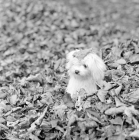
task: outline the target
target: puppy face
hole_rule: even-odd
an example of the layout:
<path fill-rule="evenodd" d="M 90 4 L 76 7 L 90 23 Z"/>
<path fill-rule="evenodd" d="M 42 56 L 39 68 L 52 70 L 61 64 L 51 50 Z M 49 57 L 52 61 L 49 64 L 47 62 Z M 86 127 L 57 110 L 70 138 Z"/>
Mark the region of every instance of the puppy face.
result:
<path fill-rule="evenodd" d="M 74 76 L 75 78 L 84 79 L 93 78 L 93 80 L 98 81 L 98 82 L 103 79 L 104 75 L 104 72 L 106 68 L 105 65 L 103 61 L 100 57 L 93 53 L 88 53 L 90 54 L 85 55 L 82 57 L 78 57 L 77 58 L 76 53 L 80 53 L 80 51 L 78 50 L 77 50 L 70 52 L 67 56 L 67 60 L 68 62 L 66 66 L 66 67 L 68 70 L 68 72 L 70 76 Z"/>
<path fill-rule="evenodd" d="M 74 76 L 76 78 L 85 79 L 89 78 L 89 77 L 91 73 L 87 63 L 85 59 L 80 59 L 75 56 L 75 53 L 80 51 L 78 50 L 77 50 L 70 52 L 67 56 L 68 63 L 67 63 L 66 67 L 68 70 L 68 72 L 70 76 Z"/>

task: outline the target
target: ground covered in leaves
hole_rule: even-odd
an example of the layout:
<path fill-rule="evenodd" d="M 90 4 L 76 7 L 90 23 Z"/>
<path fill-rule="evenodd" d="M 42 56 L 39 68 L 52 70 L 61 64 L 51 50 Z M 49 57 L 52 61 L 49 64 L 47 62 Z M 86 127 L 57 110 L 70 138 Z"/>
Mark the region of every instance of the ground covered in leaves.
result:
<path fill-rule="evenodd" d="M 138 105 L 139 101 L 139 44 L 138 39 L 139 34 L 139 4 L 138 0 L 110 0 L 74 0 L 67 1 L 29 0 L 1 0 L 0 3 L 0 139 L 3 140 L 135 140 L 139 138 L 139 109 Z M 66 53 L 76 48 L 84 49 L 91 47 L 98 48 L 102 53 L 103 59 L 107 65 L 107 69 L 104 81 L 105 85 L 104 89 L 100 89 L 96 94 L 85 98 L 78 105 L 78 101 L 74 101 L 64 92 L 69 78 L 65 69 L 66 58 Z"/>

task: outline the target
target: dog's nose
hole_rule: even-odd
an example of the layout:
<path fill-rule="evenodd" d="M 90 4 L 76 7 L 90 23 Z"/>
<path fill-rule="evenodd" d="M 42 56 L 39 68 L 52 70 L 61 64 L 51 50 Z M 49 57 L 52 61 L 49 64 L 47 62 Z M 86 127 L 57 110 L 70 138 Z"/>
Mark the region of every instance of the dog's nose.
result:
<path fill-rule="evenodd" d="M 75 70 L 75 74 L 79 74 L 79 71 L 77 70 Z"/>

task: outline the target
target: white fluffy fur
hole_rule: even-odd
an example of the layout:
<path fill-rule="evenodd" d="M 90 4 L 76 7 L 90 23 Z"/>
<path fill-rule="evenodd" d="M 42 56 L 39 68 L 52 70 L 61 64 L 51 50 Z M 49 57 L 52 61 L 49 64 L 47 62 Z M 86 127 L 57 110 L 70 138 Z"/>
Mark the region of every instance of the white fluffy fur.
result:
<path fill-rule="evenodd" d="M 67 55 L 67 62 L 68 60 L 66 67 L 68 69 L 68 73 L 70 77 L 68 85 L 66 91 L 70 94 L 72 98 L 75 97 L 80 90 L 81 89 L 85 89 L 85 90 L 87 94 L 91 94 L 97 91 L 97 85 L 100 85 L 104 77 L 104 72 L 106 69 L 106 67 L 102 59 L 97 55 L 93 53 L 90 53 L 82 59 L 79 60 L 77 57 L 74 57 L 75 52 L 77 52 L 80 50 L 76 50 L 71 52 Z M 79 71 L 79 74 L 76 74 L 75 71 Z"/>

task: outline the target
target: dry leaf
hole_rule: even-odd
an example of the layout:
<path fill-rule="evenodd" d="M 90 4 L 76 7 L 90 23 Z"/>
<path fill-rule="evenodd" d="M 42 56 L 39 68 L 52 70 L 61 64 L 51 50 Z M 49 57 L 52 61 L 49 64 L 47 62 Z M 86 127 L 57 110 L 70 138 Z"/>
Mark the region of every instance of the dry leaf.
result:
<path fill-rule="evenodd" d="M 126 60 L 122 58 L 120 59 L 119 59 L 116 61 L 114 62 L 121 65 L 122 64 L 126 64 Z"/>
<path fill-rule="evenodd" d="M 121 134 L 122 135 L 114 136 L 110 137 L 109 140 L 125 140 L 127 138 L 125 136 Z"/>
<path fill-rule="evenodd" d="M 139 113 L 139 111 L 135 109 L 135 106 L 133 105 L 131 106 L 128 107 L 128 108 L 133 115 L 138 115 Z"/>
<path fill-rule="evenodd" d="M 34 140 L 40 140 L 38 137 L 30 133 L 29 135 L 29 139 Z"/>
<path fill-rule="evenodd" d="M 113 70 L 112 73 L 112 79 L 115 81 L 119 80 L 123 78 L 125 74 L 125 72 L 120 70 Z"/>
<path fill-rule="evenodd" d="M 39 101 L 43 104 L 48 104 L 49 105 L 53 103 L 53 100 L 51 92 L 45 92 L 47 93 L 43 93 L 41 96 L 42 99 Z"/>
<path fill-rule="evenodd" d="M 102 90 L 100 89 L 97 93 L 97 95 L 99 99 L 101 102 L 105 102 L 105 98 L 107 94 L 108 91 L 104 90 Z"/>
<path fill-rule="evenodd" d="M 16 104 L 18 100 L 18 96 L 16 94 L 12 94 L 14 95 L 11 95 L 9 100 L 12 105 L 15 105 Z"/>
<path fill-rule="evenodd" d="M 110 90 L 113 86 L 115 85 L 113 85 L 109 82 L 103 81 L 104 88 L 102 89 L 107 91 Z"/>
<path fill-rule="evenodd" d="M 115 107 L 111 108 L 105 111 L 105 114 L 108 115 L 115 115 L 121 113 L 123 113 L 126 107 L 124 106 L 122 106 L 117 108 Z"/>
<path fill-rule="evenodd" d="M 116 107 L 123 106 L 127 106 L 119 100 L 120 99 L 115 96 L 115 101 Z"/>
<path fill-rule="evenodd" d="M 139 88 L 137 89 L 136 90 L 132 92 L 127 95 L 126 96 L 126 100 L 132 103 L 136 103 L 139 99 Z"/>
<path fill-rule="evenodd" d="M 71 108 L 74 107 L 74 104 L 71 98 L 70 94 L 66 93 L 68 94 L 65 94 L 63 97 L 63 101 L 67 106 Z"/>
<path fill-rule="evenodd" d="M 5 101 L 1 101 L 0 104 L 0 111 L 1 115 L 5 110 L 6 112 L 7 106 Z"/>
<path fill-rule="evenodd" d="M 109 121 L 113 124 L 119 125 L 123 125 L 123 119 L 122 121 L 121 117 L 116 117 L 116 118 Z"/>
<path fill-rule="evenodd" d="M 129 136 L 132 137 L 139 138 L 139 129 L 134 130 L 133 132 L 131 132 Z"/>
<path fill-rule="evenodd" d="M 138 52 L 139 54 L 139 45 L 132 42 L 134 45 L 136 55 Z"/>
<path fill-rule="evenodd" d="M 78 118 L 77 115 L 73 114 L 72 114 L 69 119 L 68 122 L 68 126 L 67 124 L 68 127 L 72 125 Z"/>
<path fill-rule="evenodd" d="M 135 64 L 135 63 L 139 63 L 139 54 L 136 54 L 132 55 L 129 57 L 130 63 Z"/>
<path fill-rule="evenodd" d="M 0 99 L 4 99 L 8 94 L 8 92 L 4 92 L 0 91 Z"/>
<path fill-rule="evenodd" d="M 123 86 L 122 85 L 121 83 L 119 86 L 119 88 L 118 86 L 115 90 L 115 94 L 118 95 L 119 95 L 121 91 Z"/>
<path fill-rule="evenodd" d="M 26 81 L 31 81 L 38 82 L 42 84 L 43 83 L 43 79 L 41 74 L 35 74 L 37 75 L 32 75 L 26 78 Z"/>
<path fill-rule="evenodd" d="M 59 105 L 55 105 L 53 108 L 54 111 L 56 115 L 57 115 L 62 119 L 64 115 L 67 108 L 67 106 L 62 103 Z"/>
<path fill-rule="evenodd" d="M 120 57 L 121 57 L 121 54 L 123 50 L 121 50 L 121 49 L 117 47 L 113 47 L 112 50 L 112 52 L 115 56 Z"/>
<path fill-rule="evenodd" d="M 61 63 L 61 59 L 59 59 L 59 60 L 55 62 L 54 69 L 55 70 L 57 70 L 59 67 Z"/>

